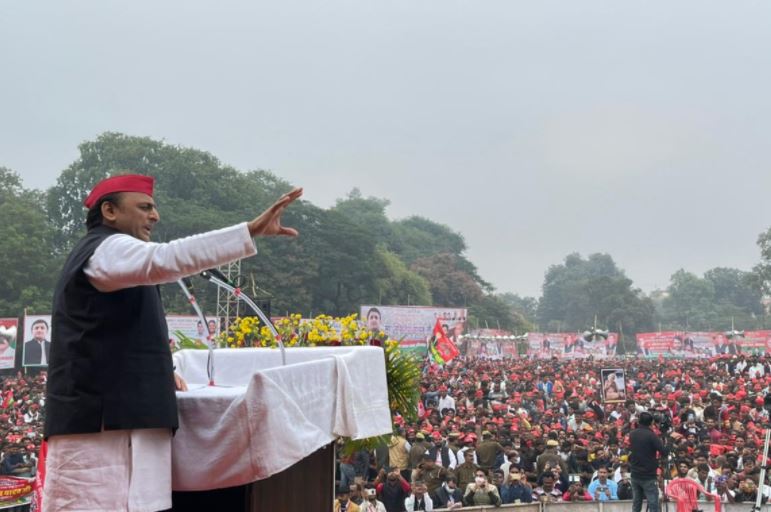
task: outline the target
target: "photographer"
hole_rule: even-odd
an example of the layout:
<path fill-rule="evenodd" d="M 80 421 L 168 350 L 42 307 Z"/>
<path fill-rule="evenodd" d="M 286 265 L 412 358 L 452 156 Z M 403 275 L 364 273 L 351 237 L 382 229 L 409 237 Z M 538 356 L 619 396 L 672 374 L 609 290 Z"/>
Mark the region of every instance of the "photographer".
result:
<path fill-rule="evenodd" d="M 584 490 L 584 483 L 583 485 L 580 480 L 577 482 L 573 482 L 568 489 L 562 496 L 562 501 L 592 501 L 592 495 Z"/>
<path fill-rule="evenodd" d="M 639 418 L 639 427 L 630 433 L 630 449 L 631 479 L 633 494 L 633 512 L 641 512 L 643 496 L 648 502 L 648 509 L 652 512 L 659 512 L 659 490 L 657 484 L 658 454 L 666 455 L 666 449 L 660 438 L 650 429 L 654 418 L 650 412 L 642 412 Z"/>
<path fill-rule="evenodd" d="M 579 481 L 571 484 L 568 490 L 564 493 L 562 497 L 563 501 L 592 501 L 592 497 L 590 493 L 585 490 L 582 483 Z"/>

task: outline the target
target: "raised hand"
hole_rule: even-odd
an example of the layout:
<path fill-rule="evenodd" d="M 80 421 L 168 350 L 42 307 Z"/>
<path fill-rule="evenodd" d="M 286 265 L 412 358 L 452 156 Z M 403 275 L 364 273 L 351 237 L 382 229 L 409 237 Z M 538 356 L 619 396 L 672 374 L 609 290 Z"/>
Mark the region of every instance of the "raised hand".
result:
<path fill-rule="evenodd" d="M 282 196 L 272 205 L 257 217 L 248 223 L 248 227 L 252 237 L 258 235 L 267 236 L 273 235 L 297 237 L 299 232 L 293 228 L 281 226 L 281 216 L 285 208 L 295 200 L 301 196 L 303 192 L 303 188 L 296 188 Z"/>

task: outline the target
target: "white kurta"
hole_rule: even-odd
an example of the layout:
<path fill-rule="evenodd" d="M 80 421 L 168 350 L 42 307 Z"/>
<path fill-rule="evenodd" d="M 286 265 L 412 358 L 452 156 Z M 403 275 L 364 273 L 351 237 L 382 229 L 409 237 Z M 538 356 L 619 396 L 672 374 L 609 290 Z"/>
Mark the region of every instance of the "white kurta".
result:
<path fill-rule="evenodd" d="M 91 512 L 151 512 L 171 508 L 171 432 L 167 429 L 141 429 L 137 430 L 105 431 L 100 433 L 53 436 L 49 439 L 43 505 L 44 511 Z M 104 240 L 97 248 L 84 269 L 91 283 L 100 291 L 107 292 L 136 286 L 169 283 L 212 267 L 257 254 L 246 224 L 242 224 L 189 237 L 164 244 L 145 242 L 124 234 L 113 235 Z"/>

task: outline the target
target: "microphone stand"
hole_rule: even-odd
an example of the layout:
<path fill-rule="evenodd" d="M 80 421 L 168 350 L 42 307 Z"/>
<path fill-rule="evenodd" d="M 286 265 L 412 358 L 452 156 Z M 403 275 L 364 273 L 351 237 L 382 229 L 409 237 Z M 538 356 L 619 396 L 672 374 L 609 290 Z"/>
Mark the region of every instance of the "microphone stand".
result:
<path fill-rule="evenodd" d="M 280 337 L 278 332 L 273 324 L 260 308 L 256 305 L 252 299 L 239 288 L 234 286 L 228 282 L 227 278 L 217 269 L 211 269 L 200 273 L 201 277 L 211 282 L 221 288 L 229 292 L 235 297 L 245 303 L 254 311 L 264 324 L 271 332 L 278 344 L 281 354 L 282 367 L 286 365 L 286 360 L 285 347 Z"/>
<path fill-rule="evenodd" d="M 759 479 L 759 483 L 754 507 L 752 508 L 753 512 L 760 512 L 763 495 L 765 488 L 765 479 L 767 468 L 767 460 L 769 449 L 769 443 L 771 439 L 771 425 L 767 423 L 765 430 L 765 436 L 763 454 Z"/>
<path fill-rule="evenodd" d="M 195 311 L 204 328 L 208 331 L 208 322 L 195 297 L 192 291 L 192 284 L 188 278 L 182 278 L 177 281 L 186 297 Z M 212 335 L 207 334 L 208 357 L 207 360 L 207 375 L 209 382 L 209 386 L 214 386 L 214 371 L 213 342 Z"/>

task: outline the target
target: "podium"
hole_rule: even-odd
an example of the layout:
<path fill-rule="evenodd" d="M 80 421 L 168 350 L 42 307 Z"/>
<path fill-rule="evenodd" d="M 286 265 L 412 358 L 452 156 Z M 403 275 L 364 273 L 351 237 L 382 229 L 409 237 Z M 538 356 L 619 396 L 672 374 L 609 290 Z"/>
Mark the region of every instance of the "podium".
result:
<path fill-rule="evenodd" d="M 180 425 L 172 443 L 172 479 L 175 512 L 206 509 L 234 511 L 331 510 L 334 493 L 334 440 L 339 436 L 361 439 L 391 432 L 384 355 L 380 347 L 287 348 L 285 366 L 277 349 L 222 349 L 214 352 L 214 386 L 207 386 L 207 351 L 185 350 L 173 354 L 176 368 L 188 383 L 189 391 L 177 393 Z"/>

